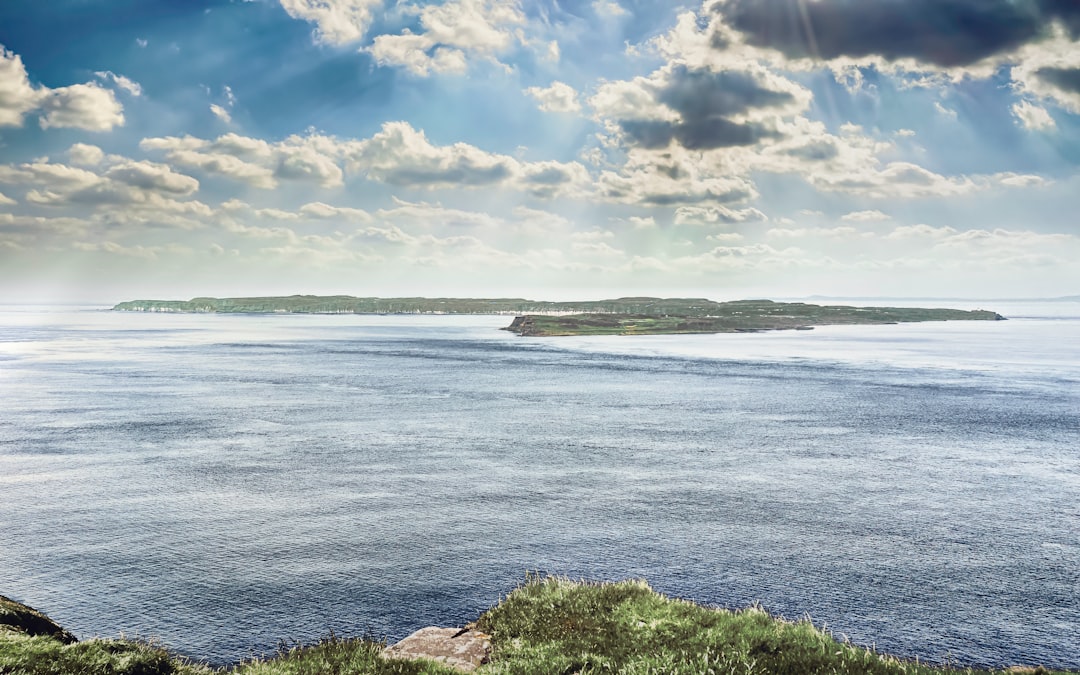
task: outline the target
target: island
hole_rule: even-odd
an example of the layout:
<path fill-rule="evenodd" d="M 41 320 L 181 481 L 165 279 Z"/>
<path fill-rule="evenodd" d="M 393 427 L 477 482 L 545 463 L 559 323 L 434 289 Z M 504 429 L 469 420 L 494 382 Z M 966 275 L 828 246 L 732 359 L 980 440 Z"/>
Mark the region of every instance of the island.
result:
<path fill-rule="evenodd" d="M 815 326 L 838 325 L 866 325 L 937 321 L 1000 321 L 1006 318 L 993 311 L 922 308 L 877 307 L 857 307 L 838 305 L 817 305 L 798 302 L 786 303 L 763 300 L 747 300 L 713 304 L 708 313 L 650 313 L 646 314 L 588 313 L 564 315 L 520 315 L 505 329 L 523 336 L 536 337 L 590 335 L 644 335 L 753 332 L 780 330 L 811 330 Z"/>
<path fill-rule="evenodd" d="M 816 326 L 882 324 L 935 321 L 1000 321 L 1006 318 L 993 311 L 928 308 L 859 307 L 764 300 L 744 300 L 721 302 L 700 298 L 626 297 L 606 300 L 554 302 L 509 298 L 438 298 L 404 297 L 392 298 L 337 296 L 292 295 L 288 296 L 226 298 L 203 297 L 186 300 L 140 300 L 121 302 L 113 307 L 113 311 L 256 314 L 279 313 L 323 314 L 464 314 L 511 315 L 515 317 L 506 330 L 528 337 L 587 335 L 634 335 L 753 332 L 776 330 L 809 330 Z"/>

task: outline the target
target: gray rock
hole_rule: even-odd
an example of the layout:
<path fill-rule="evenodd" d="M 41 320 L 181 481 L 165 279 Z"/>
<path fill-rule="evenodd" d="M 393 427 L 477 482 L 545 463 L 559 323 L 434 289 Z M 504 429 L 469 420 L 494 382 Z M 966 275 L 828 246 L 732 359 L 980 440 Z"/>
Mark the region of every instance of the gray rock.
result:
<path fill-rule="evenodd" d="M 444 663 L 463 672 L 470 672 L 488 661 L 491 650 L 490 636 L 475 630 L 469 629 L 426 627 L 415 632 L 397 643 L 386 648 L 383 652 L 385 658 L 404 659 L 424 658 Z"/>

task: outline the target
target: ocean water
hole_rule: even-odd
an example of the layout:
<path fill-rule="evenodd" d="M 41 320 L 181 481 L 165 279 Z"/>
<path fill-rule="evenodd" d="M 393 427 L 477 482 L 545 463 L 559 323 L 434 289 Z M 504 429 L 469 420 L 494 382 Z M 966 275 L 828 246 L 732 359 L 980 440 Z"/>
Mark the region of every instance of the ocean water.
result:
<path fill-rule="evenodd" d="M 1080 305 L 1067 303 L 989 304 L 1011 321 L 851 327 L 743 335 L 525 339 L 498 330 L 510 317 L 333 316 L 230 316 L 115 313 L 87 307 L 0 307 L 0 592 L 39 608 L 81 637 L 125 635 L 159 639 L 180 652 L 223 664 L 333 632 L 399 638 L 426 624 L 461 625 L 495 603 L 531 570 L 604 581 L 642 576 L 665 594 L 736 608 L 755 602 L 788 618 L 808 617 L 841 636 L 904 656 L 981 665 L 1028 664 L 1080 668 Z"/>

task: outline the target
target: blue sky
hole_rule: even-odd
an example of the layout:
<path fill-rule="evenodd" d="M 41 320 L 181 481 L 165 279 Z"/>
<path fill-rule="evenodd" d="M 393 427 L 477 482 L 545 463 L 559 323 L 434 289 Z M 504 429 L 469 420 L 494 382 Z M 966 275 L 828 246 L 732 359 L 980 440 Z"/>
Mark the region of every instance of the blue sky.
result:
<path fill-rule="evenodd" d="M 312 293 L 520 296 L 557 299 L 639 294 L 713 297 L 836 295 L 1019 297 L 1080 293 L 1080 4 L 1067 0 L 725 0 L 678 4 L 624 0 L 446 0 L 434 3 L 382 0 L 54 0 L 48 3 L 13 0 L 0 4 L 0 288 L 9 299 L 118 301 L 138 297 Z"/>

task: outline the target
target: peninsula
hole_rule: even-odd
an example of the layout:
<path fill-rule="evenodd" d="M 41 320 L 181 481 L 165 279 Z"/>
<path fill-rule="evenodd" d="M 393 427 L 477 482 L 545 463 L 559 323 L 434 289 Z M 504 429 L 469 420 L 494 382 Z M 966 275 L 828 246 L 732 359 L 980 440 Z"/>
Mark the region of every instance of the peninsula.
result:
<path fill-rule="evenodd" d="M 700 298 L 626 297 L 606 300 L 558 302 L 536 301 L 517 298 L 396 298 L 295 295 L 291 296 L 227 298 L 200 297 L 189 300 L 138 300 L 119 303 L 112 310 L 120 311 L 206 313 L 397 314 L 488 314 L 516 316 L 506 329 L 523 336 L 624 335 L 751 332 L 792 329 L 805 330 L 818 326 L 968 320 L 999 321 L 1005 318 L 993 311 L 894 307 L 858 307 L 758 300 L 721 302 Z"/>

